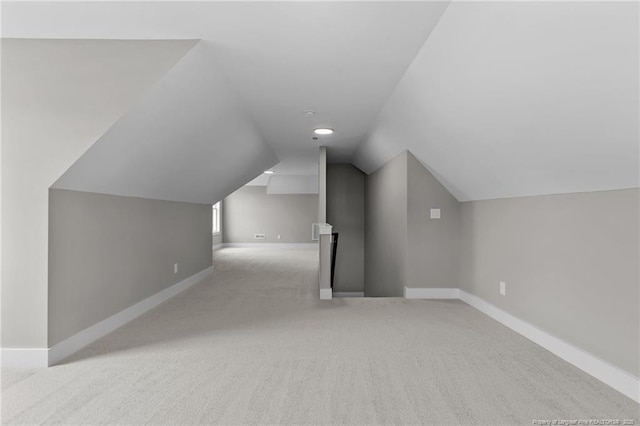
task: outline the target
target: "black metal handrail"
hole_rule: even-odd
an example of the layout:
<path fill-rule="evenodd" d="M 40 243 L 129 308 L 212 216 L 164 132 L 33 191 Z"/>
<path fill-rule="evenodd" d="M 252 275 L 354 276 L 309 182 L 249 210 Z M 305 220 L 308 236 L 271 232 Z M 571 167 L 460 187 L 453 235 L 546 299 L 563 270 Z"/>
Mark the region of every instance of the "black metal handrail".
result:
<path fill-rule="evenodd" d="M 338 239 L 339 233 L 335 232 L 331 234 L 332 236 L 331 242 L 332 246 L 331 268 L 331 288 L 333 288 L 335 271 L 336 256 L 337 252 Z"/>

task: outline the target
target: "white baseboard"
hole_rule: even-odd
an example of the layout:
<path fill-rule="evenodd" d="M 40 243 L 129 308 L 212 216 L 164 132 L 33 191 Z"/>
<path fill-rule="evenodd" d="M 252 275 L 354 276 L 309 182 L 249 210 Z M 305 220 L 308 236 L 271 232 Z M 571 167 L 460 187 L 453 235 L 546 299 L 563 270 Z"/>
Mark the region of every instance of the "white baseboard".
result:
<path fill-rule="evenodd" d="M 214 268 L 210 267 L 197 273 L 114 315 L 91 326 L 49 348 L 3 348 L 1 364 L 4 367 L 40 368 L 54 365 L 63 359 L 101 338 L 139 316 L 143 314 L 211 275 Z"/>
<path fill-rule="evenodd" d="M 223 243 L 222 246 L 226 248 L 271 248 L 294 249 L 318 249 L 318 242 L 315 243 Z"/>
<path fill-rule="evenodd" d="M 635 401 L 640 403 L 640 379 L 625 371 L 565 341 L 554 336 L 527 322 L 516 317 L 476 296 L 457 288 L 404 288 L 404 296 L 408 299 L 459 299 L 513 330 L 523 336 L 618 391 Z"/>
<path fill-rule="evenodd" d="M 49 365 L 53 365 L 65 358 L 113 331 L 171 298 L 202 280 L 212 274 L 213 268 L 211 267 L 193 275 L 118 313 L 94 325 L 89 327 L 74 335 L 55 345 L 49 349 Z"/>
<path fill-rule="evenodd" d="M 345 298 L 354 297 L 364 297 L 364 292 L 332 292 L 332 296 L 336 298 L 345 297 Z"/>
<path fill-rule="evenodd" d="M 212 251 L 215 251 L 220 249 L 224 247 L 224 244 L 222 243 L 218 244 L 216 244 L 212 246 Z"/>
<path fill-rule="evenodd" d="M 459 288 L 414 288 L 404 287 L 404 297 L 408 299 L 459 299 Z"/>
<path fill-rule="evenodd" d="M 640 404 L 640 379 L 625 371 L 595 356 L 552 335 L 525 321 L 518 318 L 472 294 L 459 290 L 461 300 L 501 323 L 580 369 L 627 396 Z"/>
<path fill-rule="evenodd" d="M 330 288 L 320 288 L 320 299 L 323 300 L 331 300 L 332 298 L 332 289 Z"/>

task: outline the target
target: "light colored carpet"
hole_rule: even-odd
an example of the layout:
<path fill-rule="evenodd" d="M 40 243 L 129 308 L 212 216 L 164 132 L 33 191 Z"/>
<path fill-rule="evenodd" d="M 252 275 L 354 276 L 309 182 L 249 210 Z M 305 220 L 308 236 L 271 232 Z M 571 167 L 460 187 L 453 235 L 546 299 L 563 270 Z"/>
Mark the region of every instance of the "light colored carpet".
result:
<path fill-rule="evenodd" d="M 42 370 L 3 370 L 2 422 L 12 424 L 320 424 L 532 424 L 533 419 L 639 419 L 639 405 L 460 301 L 410 301 L 399 298 L 318 300 L 316 286 L 316 250 L 273 250 L 233 248 L 215 252 L 215 275 L 73 356 L 62 365 Z"/>

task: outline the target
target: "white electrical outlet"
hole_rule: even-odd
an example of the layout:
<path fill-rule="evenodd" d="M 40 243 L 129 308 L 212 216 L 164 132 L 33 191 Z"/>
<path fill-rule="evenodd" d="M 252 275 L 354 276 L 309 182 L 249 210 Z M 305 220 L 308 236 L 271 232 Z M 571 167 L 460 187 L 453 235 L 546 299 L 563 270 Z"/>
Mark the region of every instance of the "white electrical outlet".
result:
<path fill-rule="evenodd" d="M 441 213 L 440 209 L 430 209 L 430 218 L 433 219 L 440 219 L 441 217 Z"/>
<path fill-rule="evenodd" d="M 174 263 L 174 274 L 177 274 L 178 272 L 178 263 Z"/>
<path fill-rule="evenodd" d="M 505 294 L 506 296 L 506 283 L 501 281 L 500 284 L 500 294 L 504 296 Z"/>
<path fill-rule="evenodd" d="M 254 234 L 254 239 L 266 239 L 266 234 Z"/>
<path fill-rule="evenodd" d="M 282 239 L 281 238 L 280 234 L 278 234 L 277 237 L 278 240 Z"/>

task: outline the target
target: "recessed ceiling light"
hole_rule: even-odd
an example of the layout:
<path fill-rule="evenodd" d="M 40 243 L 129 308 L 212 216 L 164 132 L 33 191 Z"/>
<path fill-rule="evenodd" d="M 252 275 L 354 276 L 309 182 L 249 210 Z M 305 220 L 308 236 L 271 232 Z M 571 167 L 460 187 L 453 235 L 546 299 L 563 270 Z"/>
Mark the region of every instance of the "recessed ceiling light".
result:
<path fill-rule="evenodd" d="M 274 174 L 274 171 L 270 170 L 266 170 L 268 171 L 264 171 L 264 174 Z"/>
<path fill-rule="evenodd" d="M 314 133 L 320 135 L 329 135 L 333 133 L 334 131 L 333 129 L 329 128 L 316 128 L 315 130 L 314 128 Z"/>

